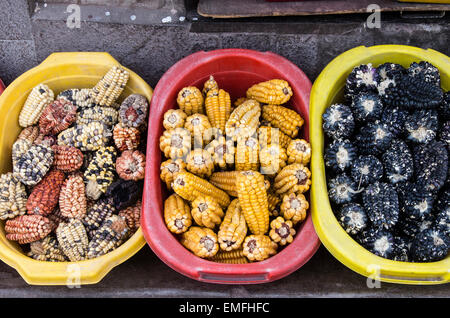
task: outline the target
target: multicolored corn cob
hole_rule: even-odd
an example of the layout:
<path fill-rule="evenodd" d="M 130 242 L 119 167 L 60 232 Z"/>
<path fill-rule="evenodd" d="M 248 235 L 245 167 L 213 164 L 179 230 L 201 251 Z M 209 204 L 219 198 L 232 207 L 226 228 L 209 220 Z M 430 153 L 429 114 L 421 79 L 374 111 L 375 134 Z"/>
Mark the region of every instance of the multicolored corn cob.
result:
<path fill-rule="evenodd" d="M 57 240 L 53 235 L 49 235 L 44 238 L 38 241 L 32 242 L 30 244 L 30 250 L 26 255 L 36 260 L 42 261 L 57 262 L 62 262 L 66 260 L 65 255 L 59 247 Z"/>
<path fill-rule="evenodd" d="M 101 79 L 94 87 L 92 90 L 92 96 L 94 100 L 95 104 L 104 107 L 109 107 L 118 99 L 125 87 L 128 81 L 129 77 L 129 72 L 119 66 L 113 66 Z"/>
<path fill-rule="evenodd" d="M 113 215 L 105 220 L 100 227 L 95 233 L 90 242 L 89 241 L 87 256 L 88 259 L 92 259 L 108 253 L 120 246 L 128 236 L 130 231 L 123 217 L 117 215 Z"/>
<path fill-rule="evenodd" d="M 56 99 L 64 99 L 71 102 L 74 105 L 79 109 L 91 107 L 95 107 L 95 100 L 93 96 L 93 90 L 89 88 L 84 88 L 82 89 L 70 89 L 63 91 L 59 93 Z"/>
<path fill-rule="evenodd" d="M 70 218 L 75 218 L 79 219 L 83 218 L 86 214 L 86 209 L 87 205 L 85 185 L 81 173 L 77 173 L 75 174 L 69 175 L 62 186 L 61 191 L 59 198 L 59 204 L 60 212 L 63 217 Z"/>
<path fill-rule="evenodd" d="M 44 84 L 40 84 L 32 89 L 25 102 L 23 106 L 19 115 L 19 125 L 22 127 L 27 127 L 35 124 L 38 122 L 42 112 L 54 99 L 54 94 L 52 90 L 48 86 Z"/>
<path fill-rule="evenodd" d="M 52 165 L 54 157 L 52 148 L 44 144 L 35 144 L 30 146 L 26 152 L 19 158 L 16 158 L 13 167 L 13 171 L 16 175 L 19 180 L 26 185 L 33 186 L 40 182 L 47 173 Z"/>
<path fill-rule="evenodd" d="M 12 172 L 8 172 L 0 176 L 0 220 L 12 219 L 17 216 L 22 215 L 26 213 L 27 195 L 26 189 L 24 185 L 16 178 Z"/>
<path fill-rule="evenodd" d="M 24 244 L 39 240 L 47 236 L 54 228 L 54 224 L 47 218 L 40 215 L 22 215 L 13 219 L 7 220 L 5 224 L 6 239 L 13 241 L 18 241 L 19 244 Z"/>
<path fill-rule="evenodd" d="M 87 234 L 85 229 L 80 219 L 71 219 L 66 223 L 60 223 L 56 230 L 56 234 L 59 245 L 64 254 L 68 257 L 70 261 L 75 262 L 85 260 L 87 256 L 88 246 L 89 242 Z"/>
<path fill-rule="evenodd" d="M 39 128 L 41 133 L 45 135 L 52 134 L 50 135 L 55 135 L 68 128 L 75 121 L 77 117 L 76 113 L 77 109 L 71 102 L 64 99 L 57 99 L 44 108 L 41 115 L 39 119 Z"/>
<path fill-rule="evenodd" d="M 61 132 L 58 136 L 58 145 L 65 145 L 74 147 L 78 148 L 82 151 L 94 151 L 100 148 L 105 146 L 109 141 L 112 134 L 111 130 L 105 125 L 99 122 L 92 122 L 88 124 L 76 125 Z"/>
<path fill-rule="evenodd" d="M 138 148 L 140 141 L 140 136 L 141 134 L 139 129 L 132 127 L 128 127 L 121 123 L 119 123 L 114 126 L 113 133 L 113 139 L 115 144 L 119 151 L 134 150 Z"/>
<path fill-rule="evenodd" d="M 27 202 L 26 206 L 28 214 L 38 214 L 44 216 L 46 216 L 52 213 L 58 203 L 60 194 L 61 188 L 64 182 L 65 176 L 63 172 L 56 169 L 53 169 L 34 187 L 29 196 Z"/>
<path fill-rule="evenodd" d="M 53 163 L 56 169 L 67 173 L 69 172 L 73 172 L 78 170 L 82 167 L 83 163 L 84 157 L 83 153 L 77 148 L 69 146 L 61 145 L 52 145 L 52 149 L 54 152 L 54 161 Z"/>
<path fill-rule="evenodd" d="M 82 108 L 78 113 L 76 120 L 76 125 L 88 124 L 97 121 L 102 123 L 108 126 L 114 126 L 118 121 L 118 111 L 113 107 L 95 106 L 88 108 Z"/>
<path fill-rule="evenodd" d="M 84 179 L 86 183 L 86 194 L 88 198 L 95 200 L 99 198 L 101 194 L 105 193 L 107 189 L 112 183 L 114 181 L 116 168 L 115 165 L 117 154 L 116 149 L 112 146 L 107 147 L 103 147 L 96 151 L 95 155 L 93 159 L 84 173 Z"/>
<path fill-rule="evenodd" d="M 138 150 L 131 151 L 126 149 L 116 160 L 116 170 L 119 177 L 125 180 L 132 180 L 136 181 L 144 178 L 146 158 L 144 154 Z"/>
<path fill-rule="evenodd" d="M 84 226 L 87 234 L 89 238 L 93 237 L 95 232 L 101 225 L 106 219 L 115 214 L 117 210 L 114 206 L 112 198 L 105 197 L 107 198 L 102 198 L 94 202 L 92 205 L 88 207 L 85 215 L 82 220 Z"/>

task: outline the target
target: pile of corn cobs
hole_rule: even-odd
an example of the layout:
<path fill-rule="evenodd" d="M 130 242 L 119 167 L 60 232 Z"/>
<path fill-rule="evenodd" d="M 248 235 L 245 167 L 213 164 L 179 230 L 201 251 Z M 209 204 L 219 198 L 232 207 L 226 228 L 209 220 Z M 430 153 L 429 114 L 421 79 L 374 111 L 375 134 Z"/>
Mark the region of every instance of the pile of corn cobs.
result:
<path fill-rule="evenodd" d="M 356 66 L 346 79 L 345 94 L 346 104 L 332 104 L 323 115 L 323 128 L 330 141 L 325 150 L 325 162 L 328 180 L 328 193 L 338 220 L 342 226 L 357 242 L 376 255 L 397 261 L 424 262 L 438 261 L 446 257 L 450 248 L 450 172 L 448 159 L 450 146 L 450 96 L 440 88 L 440 71 L 429 62 L 412 63 L 408 68 L 392 63 L 386 63 L 374 68 L 371 64 Z"/>
<path fill-rule="evenodd" d="M 12 150 L 13 171 L 0 176 L 0 219 L 6 220 L 5 229 L 7 239 L 23 244 L 29 244 L 27 255 L 40 261 L 78 261 L 95 258 L 111 251 L 118 247 L 138 229 L 141 209 L 142 179 L 144 178 L 145 158 L 139 136 L 145 133 L 149 103 L 143 95 L 130 94 L 121 104 L 116 103 L 128 81 L 129 73 L 121 67 L 113 66 L 92 89 L 71 89 L 61 92 L 57 97 L 46 84 L 40 84 L 32 89 L 19 115 L 19 125 L 24 128 L 13 145 Z"/>
<path fill-rule="evenodd" d="M 251 261 L 261 261 L 277 253 L 277 249 L 292 242 L 296 233 L 295 226 L 305 220 L 309 204 L 303 193 L 309 190 L 311 174 L 307 166 L 310 160 L 311 150 L 309 143 L 297 137 L 305 120 L 294 111 L 283 106 L 292 97 L 292 89 L 286 81 L 279 79 L 258 83 L 248 89 L 245 97 L 238 98 L 232 107 L 230 94 L 219 87 L 212 75 L 204 84 L 203 90 L 192 86 L 186 87 L 179 91 L 177 101 L 179 108 L 165 112 L 163 124 L 165 130 L 160 139 L 160 148 L 167 160 L 161 163 L 161 177 L 168 189 L 175 191 L 164 202 L 164 218 L 168 229 L 179 236 L 180 242 L 197 256 L 216 262 L 242 264 Z"/>

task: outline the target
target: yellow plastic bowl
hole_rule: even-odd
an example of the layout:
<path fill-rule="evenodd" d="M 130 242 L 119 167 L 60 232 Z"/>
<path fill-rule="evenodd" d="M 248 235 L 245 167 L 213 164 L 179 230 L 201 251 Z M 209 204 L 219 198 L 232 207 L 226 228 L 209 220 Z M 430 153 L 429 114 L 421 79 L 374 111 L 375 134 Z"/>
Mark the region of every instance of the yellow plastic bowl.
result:
<path fill-rule="evenodd" d="M 341 54 L 328 64 L 316 80 L 311 91 L 310 104 L 310 138 L 312 146 L 312 159 L 311 163 L 312 175 L 311 199 L 312 205 L 312 216 L 315 229 L 322 243 L 338 260 L 351 269 L 362 275 L 382 281 L 407 284 L 438 284 L 450 282 L 450 257 L 438 262 L 426 263 L 414 263 L 394 261 L 379 257 L 366 250 L 350 237 L 340 225 L 334 215 L 328 197 L 324 162 L 323 158 L 324 140 L 322 125 L 322 115 L 327 107 L 334 103 L 343 101 L 343 94 L 346 78 L 356 65 L 371 63 L 376 66 L 386 62 L 397 63 L 407 67 L 413 62 L 424 60 L 429 62 L 436 66 L 440 71 L 442 87 L 446 90 L 450 90 L 450 58 L 445 55 L 431 49 L 426 50 L 410 46 L 396 45 L 383 45 L 370 47 L 357 47 Z"/>
<path fill-rule="evenodd" d="M 95 52 L 75 52 L 73 53 L 54 53 L 39 65 L 23 74 L 7 87 L 0 97 L 0 173 L 5 173 L 12 170 L 11 161 L 11 148 L 21 130 L 18 121 L 20 110 L 32 88 L 40 83 L 45 83 L 57 94 L 65 89 L 74 88 L 92 88 L 112 66 L 119 64 L 109 53 Z M 95 259 L 77 262 L 47 262 L 35 260 L 24 255 L 19 245 L 6 239 L 5 235 L 4 226 L 0 226 L 0 259 L 10 266 L 16 269 L 26 282 L 33 285 L 72 285 L 93 284 L 98 282 L 114 267 L 120 264 L 132 256 L 146 244 L 140 228 L 135 234 L 116 250 Z M 131 70 L 127 69 L 131 74 L 122 96 L 127 96 L 133 93 L 143 94 L 150 102 L 153 93 L 152 89 L 144 80 Z"/>

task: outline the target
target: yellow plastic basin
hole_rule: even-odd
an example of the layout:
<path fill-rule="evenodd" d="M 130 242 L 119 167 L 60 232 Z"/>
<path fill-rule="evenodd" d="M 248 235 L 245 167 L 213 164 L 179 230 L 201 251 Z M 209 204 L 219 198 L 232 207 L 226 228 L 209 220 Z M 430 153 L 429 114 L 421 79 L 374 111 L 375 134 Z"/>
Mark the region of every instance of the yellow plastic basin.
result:
<path fill-rule="evenodd" d="M 322 126 L 322 115 L 327 107 L 334 103 L 343 101 L 343 92 L 346 78 L 356 65 L 371 63 L 376 66 L 386 62 L 397 63 L 407 67 L 413 62 L 424 60 L 430 62 L 440 70 L 442 87 L 446 90 L 450 90 L 450 58 L 445 55 L 431 49 L 426 50 L 410 46 L 396 45 L 383 45 L 370 47 L 357 47 L 341 54 L 328 64 L 313 84 L 310 100 L 310 137 L 312 148 L 312 159 L 311 163 L 312 175 L 311 200 L 312 204 L 312 216 L 315 229 L 322 243 L 338 260 L 351 269 L 364 276 L 387 282 L 410 284 L 438 284 L 450 282 L 450 257 L 438 262 L 426 263 L 414 263 L 393 261 L 376 256 L 365 249 L 350 237 L 342 228 L 335 217 L 329 202 L 323 156 L 324 146 L 324 138 Z"/>
<path fill-rule="evenodd" d="M 120 64 L 111 55 L 101 52 L 71 52 L 69 53 L 53 53 L 39 65 L 23 74 L 7 87 L 0 97 L 0 173 L 5 173 L 12 170 L 11 161 L 11 148 L 21 129 L 18 123 L 18 119 L 21 108 L 32 88 L 40 83 L 45 83 L 57 94 L 65 89 L 74 88 L 92 88 L 102 76 L 114 65 Z M 120 264 L 132 256 L 146 244 L 141 229 L 116 250 L 95 259 L 77 262 L 61 262 L 55 263 L 35 260 L 24 255 L 19 245 L 6 239 L 4 228 L 4 221 L 0 229 L 0 259 L 17 270 L 27 283 L 35 285 L 62 285 L 93 284 L 99 282 L 111 269 Z M 144 80 L 131 70 L 127 69 L 130 73 L 130 77 L 122 96 L 137 93 L 144 95 L 150 101 L 153 93 L 152 89 Z"/>

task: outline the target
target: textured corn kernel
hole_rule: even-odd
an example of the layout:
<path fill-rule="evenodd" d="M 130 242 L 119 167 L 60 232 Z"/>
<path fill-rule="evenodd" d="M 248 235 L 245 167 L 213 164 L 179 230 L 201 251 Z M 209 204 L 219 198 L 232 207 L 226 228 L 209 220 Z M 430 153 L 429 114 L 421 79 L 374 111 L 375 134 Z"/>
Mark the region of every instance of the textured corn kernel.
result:
<path fill-rule="evenodd" d="M 86 209 L 87 205 L 85 185 L 82 176 L 79 172 L 75 174 L 69 175 L 62 186 L 59 198 L 59 206 L 61 215 L 67 218 L 75 218 L 80 219 L 84 217 L 86 213 Z"/>
<path fill-rule="evenodd" d="M 225 126 L 229 117 L 231 113 L 231 101 L 229 93 L 228 93 L 222 89 L 212 89 L 208 91 L 205 100 L 205 105 L 206 113 L 212 126 L 219 129 L 223 132 L 225 131 Z"/>
<path fill-rule="evenodd" d="M 259 160 L 259 145 L 257 139 L 252 137 L 242 138 L 238 139 L 236 148 L 235 159 L 235 167 L 237 171 L 255 170 L 255 171 L 259 170 L 260 163 Z"/>
<path fill-rule="evenodd" d="M 270 123 L 272 127 L 278 128 L 284 133 L 290 137 L 295 138 L 298 134 L 300 130 L 304 123 L 303 118 L 297 113 L 295 111 L 282 106 L 274 105 L 265 105 L 262 110 L 262 118 L 266 121 Z"/>
<path fill-rule="evenodd" d="M 99 122 L 92 122 L 88 124 L 76 125 L 61 132 L 58 136 L 58 145 L 65 145 L 74 147 L 78 148 L 82 151 L 94 151 L 100 148 L 105 146 L 109 141 L 112 134 L 111 130 L 105 125 Z"/>
<path fill-rule="evenodd" d="M 26 255 L 36 260 L 43 261 L 58 262 L 62 262 L 66 260 L 65 255 L 59 247 L 57 240 L 53 235 L 49 235 L 44 238 L 38 241 L 32 242 L 30 244 L 30 250 Z"/>
<path fill-rule="evenodd" d="M 101 194 L 105 193 L 108 188 L 112 183 L 114 181 L 116 168 L 115 169 L 115 165 L 117 153 L 114 147 L 111 146 L 107 147 L 103 147 L 96 151 L 95 155 L 93 159 L 84 173 L 84 178 L 86 185 L 86 196 L 91 199 L 96 200 L 100 197 Z"/>
<path fill-rule="evenodd" d="M 188 86 L 190 87 L 185 87 L 179 91 L 177 99 L 178 107 L 188 116 L 197 113 L 204 114 L 204 100 L 203 96 L 201 92 L 198 88 L 193 86 Z"/>
<path fill-rule="evenodd" d="M 54 94 L 52 90 L 48 86 L 44 84 L 40 84 L 32 89 L 25 102 L 23 106 L 19 115 L 19 125 L 22 127 L 27 127 L 35 124 L 38 122 L 42 112 L 54 99 Z"/>
<path fill-rule="evenodd" d="M 218 252 L 219 248 L 217 241 L 217 236 L 211 229 L 207 228 L 203 228 L 195 226 L 192 226 L 189 230 L 183 233 L 180 240 L 181 244 L 191 251 L 199 257 L 204 258 L 213 257 Z"/>
<path fill-rule="evenodd" d="M 311 154 L 311 147 L 309 143 L 305 140 L 301 139 L 293 139 L 289 144 L 287 148 L 288 162 L 291 163 L 299 163 L 305 165 L 306 165 L 310 162 Z"/>
<path fill-rule="evenodd" d="M 287 156 L 286 151 L 281 146 L 276 144 L 272 144 L 261 149 L 259 155 L 259 159 L 261 167 L 261 173 L 266 175 L 273 176 L 277 174 L 280 170 L 286 166 Z"/>
<path fill-rule="evenodd" d="M 33 186 L 40 182 L 47 173 L 51 167 L 54 159 L 53 150 L 48 146 L 44 144 L 34 144 L 29 147 L 24 154 L 17 158 L 13 158 L 13 171 L 19 180 L 26 185 Z"/>
<path fill-rule="evenodd" d="M 22 130 L 17 138 L 16 142 L 22 139 L 24 139 L 28 141 L 30 145 L 34 143 L 34 142 L 38 137 L 40 133 L 39 126 L 37 125 L 32 125 L 34 126 L 30 126 L 23 129 Z"/>
<path fill-rule="evenodd" d="M 6 239 L 13 241 L 18 241 L 19 244 L 24 244 L 33 242 L 41 239 L 47 236 L 54 228 L 54 224 L 47 218 L 40 215 L 22 215 L 13 219 L 7 220 L 5 224 Z"/>
<path fill-rule="evenodd" d="M 214 164 L 211 157 L 210 153 L 208 151 L 201 149 L 195 149 L 189 153 L 186 158 L 186 169 L 196 175 L 202 178 L 206 178 L 210 176 L 214 170 Z"/>
<path fill-rule="evenodd" d="M 160 148 L 166 157 L 174 160 L 185 157 L 190 151 L 191 147 L 191 136 L 188 130 L 183 128 L 178 128 L 171 130 L 166 130 L 160 138 Z"/>
<path fill-rule="evenodd" d="M 292 193 L 303 193 L 309 190 L 311 183 L 310 176 L 311 178 L 311 173 L 309 169 L 301 164 L 296 163 L 285 166 L 279 173 L 275 178 L 273 186 L 276 194 L 282 195 Z"/>
<path fill-rule="evenodd" d="M 225 169 L 232 166 L 234 164 L 235 156 L 235 148 L 233 140 L 227 140 L 224 136 L 220 136 L 209 143 L 206 149 L 211 155 L 214 164 L 221 169 Z"/>
<path fill-rule="evenodd" d="M 95 106 L 88 108 L 82 108 L 78 113 L 76 120 L 76 125 L 88 124 L 95 121 L 100 122 L 108 126 L 112 126 L 118 123 L 118 111 L 113 107 Z"/>
<path fill-rule="evenodd" d="M 95 233 L 88 245 L 87 258 L 92 259 L 108 253 L 112 251 L 121 245 L 128 236 L 130 231 L 124 218 L 118 215 L 113 215 L 105 220 L 99 228 Z"/>
<path fill-rule="evenodd" d="M 64 99 L 57 99 L 44 108 L 41 115 L 39 119 L 39 124 L 40 132 L 46 135 L 50 134 L 55 135 L 62 131 L 66 129 L 75 121 L 77 117 L 76 113 L 77 107 L 70 102 Z"/>
<path fill-rule="evenodd" d="M 116 163 L 116 170 L 119 177 L 125 180 L 133 180 L 135 181 L 143 179 L 145 174 L 145 167 L 146 159 L 144 154 L 138 150 L 130 151 L 126 150 L 117 158 Z"/>
<path fill-rule="evenodd" d="M 145 96 L 138 94 L 131 94 L 124 100 L 120 106 L 119 111 L 119 121 L 128 127 L 141 128 L 145 125 L 146 120 L 148 112 L 149 106 L 148 102 Z"/>
<path fill-rule="evenodd" d="M 191 173 L 187 172 L 179 172 L 172 184 L 174 191 L 186 200 L 191 201 L 195 200 L 198 196 L 203 195 L 211 196 L 216 199 L 222 208 L 226 208 L 230 204 L 230 199 L 227 193 L 217 188 L 207 181 Z"/>
<path fill-rule="evenodd" d="M 160 177 L 162 181 L 166 183 L 167 188 L 170 190 L 172 189 L 171 185 L 174 180 L 176 176 L 179 172 L 185 171 L 186 167 L 186 165 L 184 161 L 180 159 L 174 160 L 170 159 L 166 161 L 165 161 L 161 164 L 160 171 Z"/>
<path fill-rule="evenodd" d="M 165 223 L 170 232 L 178 234 L 185 233 L 192 224 L 192 220 L 191 211 L 189 205 L 183 198 L 176 194 L 173 194 L 165 200 L 164 207 L 164 217 Z"/>
<path fill-rule="evenodd" d="M 236 176 L 241 172 L 237 171 L 224 171 L 220 172 L 217 172 L 213 173 L 209 179 L 209 182 L 218 188 L 226 192 L 228 195 L 236 197 L 238 196 L 236 189 Z"/>
<path fill-rule="evenodd" d="M 82 219 L 82 222 L 85 228 L 87 234 L 90 239 L 94 236 L 95 232 L 107 218 L 111 217 L 112 215 L 116 213 L 116 209 L 113 203 L 113 199 L 108 197 L 104 198 L 101 198 L 88 207 L 85 215 Z"/>
<path fill-rule="evenodd" d="M 94 100 L 95 104 L 104 107 L 108 107 L 112 105 L 119 97 L 124 89 L 128 81 L 129 77 L 129 72 L 119 66 L 113 66 L 101 79 L 94 87 L 92 90 L 92 96 Z"/>
<path fill-rule="evenodd" d="M 270 223 L 270 230 L 269 235 L 272 240 L 282 246 L 292 243 L 294 235 L 296 234 L 296 232 L 291 221 L 286 221 L 281 217 L 279 216 Z"/>
<path fill-rule="evenodd" d="M 119 151 L 134 150 L 138 148 L 140 141 L 140 137 L 141 133 L 140 133 L 139 129 L 132 127 L 128 127 L 122 124 L 123 123 L 119 123 L 114 126 L 113 133 L 113 139 L 116 146 Z"/>
<path fill-rule="evenodd" d="M 267 196 L 268 198 L 268 206 L 269 212 L 271 216 L 275 216 L 273 212 L 276 210 L 280 202 L 282 201 L 280 197 L 275 194 L 271 192 L 268 192 Z M 278 213 L 280 212 L 275 212 Z"/>
<path fill-rule="evenodd" d="M 60 223 L 56 230 L 56 234 L 59 246 L 66 256 L 73 262 L 84 260 L 86 260 L 89 241 L 86 231 L 80 219 L 71 219 L 66 223 Z"/>
<path fill-rule="evenodd" d="M 214 256 L 208 259 L 208 260 L 221 263 L 230 264 L 245 264 L 249 262 L 247 258 L 244 256 L 242 247 L 238 249 L 230 251 L 223 251 L 219 250 L 219 252 Z"/>
<path fill-rule="evenodd" d="M 234 103 L 234 107 L 238 107 L 240 105 L 244 102 L 250 99 L 246 98 L 247 97 L 241 97 L 237 99 Z"/>
<path fill-rule="evenodd" d="M 207 116 L 200 114 L 196 113 L 186 118 L 185 125 L 184 123 L 184 128 L 188 130 L 192 137 L 192 143 L 194 149 L 201 148 L 207 143 L 211 140 L 211 131 L 212 127 Z"/>
<path fill-rule="evenodd" d="M 26 213 L 27 195 L 25 186 L 14 176 L 12 172 L 9 172 L 0 176 L 0 220 L 11 219 L 17 216 L 22 215 Z"/>
<path fill-rule="evenodd" d="M 274 79 L 267 81 L 258 83 L 252 86 L 248 89 L 246 94 L 248 98 L 254 99 L 261 103 L 268 104 L 280 105 L 286 103 L 290 98 L 293 94 L 292 90 L 287 81 L 279 79 Z"/>
<path fill-rule="evenodd" d="M 163 126 L 166 130 L 184 127 L 187 116 L 182 109 L 171 109 L 164 113 L 164 115 Z"/>
<path fill-rule="evenodd" d="M 243 244 L 243 254 L 251 261 L 261 261 L 266 259 L 273 255 L 275 255 L 277 251 L 277 244 L 271 240 L 268 236 L 260 234 L 261 235 L 251 235 L 246 237 Z"/>
<path fill-rule="evenodd" d="M 283 148 L 287 148 L 292 139 L 287 135 L 283 133 L 280 129 L 268 126 L 260 126 L 257 131 L 258 135 L 259 142 L 261 147 L 265 147 L 274 144 L 279 145 Z"/>
<path fill-rule="evenodd" d="M 238 199 L 234 199 L 230 204 L 227 210 L 224 218 L 220 226 L 218 233 L 218 241 L 220 245 L 221 250 L 226 251 L 230 251 L 235 250 L 242 247 L 242 243 L 245 238 L 247 234 L 247 224 Z M 235 257 L 241 257 L 244 255 L 235 255 Z"/>
<path fill-rule="evenodd" d="M 267 195 L 267 191 L 265 187 L 264 178 L 259 172 L 253 171 L 241 171 L 236 177 L 236 186 L 240 205 L 251 234 L 263 234 L 267 232 L 269 225 L 269 215 Z"/>
<path fill-rule="evenodd" d="M 212 75 L 211 75 L 207 81 L 205 81 L 204 86 L 202 92 L 205 97 L 209 91 L 213 89 L 219 89 L 218 83 L 217 83 Z"/>
<path fill-rule="evenodd" d="M 225 127 L 226 136 L 234 141 L 248 137 L 252 136 L 256 131 L 259 125 L 259 118 L 261 114 L 261 108 L 258 102 L 254 100 L 247 100 L 240 105 L 232 112 L 227 121 Z"/>
<path fill-rule="evenodd" d="M 303 194 L 296 194 L 292 193 L 283 196 L 283 200 L 280 209 L 280 214 L 287 220 L 291 220 L 294 225 L 305 220 L 307 211 L 309 207 L 309 203 Z"/>
<path fill-rule="evenodd" d="M 80 169 L 83 163 L 84 157 L 82 152 L 77 148 L 69 146 L 61 145 L 52 145 L 52 149 L 54 152 L 54 161 L 53 163 L 56 168 L 57 169 L 64 172 L 72 172 L 76 171 Z"/>
<path fill-rule="evenodd" d="M 50 171 L 33 189 L 30 194 L 28 198 L 26 206 L 28 214 L 38 214 L 44 216 L 46 216 L 52 213 L 58 203 L 60 194 L 61 188 L 64 182 L 65 177 L 64 173 L 60 171 L 55 169 Z"/>
<path fill-rule="evenodd" d="M 209 228 L 214 229 L 216 225 L 220 224 L 224 215 L 223 210 L 215 199 L 211 197 L 207 196 L 198 196 L 192 203 L 192 207 L 191 214 L 195 222 L 200 226 Z"/>

